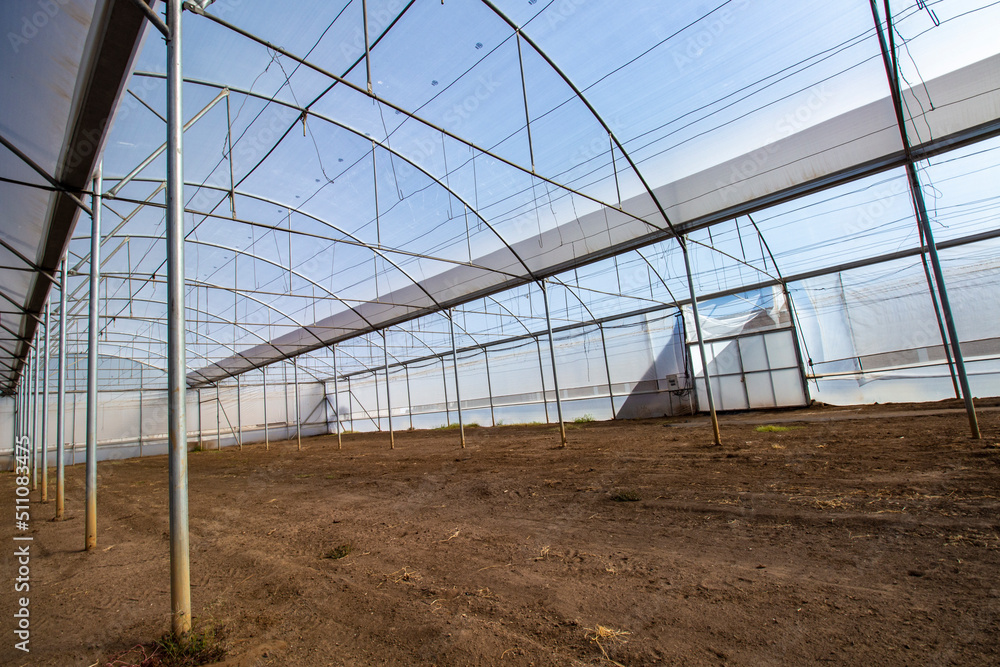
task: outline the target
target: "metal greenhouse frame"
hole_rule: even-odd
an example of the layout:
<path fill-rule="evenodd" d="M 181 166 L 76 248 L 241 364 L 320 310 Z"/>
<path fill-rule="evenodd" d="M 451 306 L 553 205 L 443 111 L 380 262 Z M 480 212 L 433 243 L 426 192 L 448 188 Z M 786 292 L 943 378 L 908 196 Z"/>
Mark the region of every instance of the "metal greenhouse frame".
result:
<path fill-rule="evenodd" d="M 85 548 L 97 546 L 98 459 L 169 454 L 172 628 L 191 629 L 187 450 L 355 431 L 458 425 L 456 446 L 466 447 L 466 427 L 503 421 L 556 421 L 561 446 L 573 446 L 564 423 L 584 414 L 612 418 L 708 412 L 716 445 L 723 444 L 716 412 L 826 402 L 963 398 L 972 438 L 980 438 L 973 395 L 994 394 L 1000 388 L 1000 52 L 988 26 L 1000 18 L 995 2 L 785 3 L 795 31 L 748 3 L 722 2 L 706 11 L 652 4 L 345 0 L 286 11 L 273 2 L 66 0 L 30 38 L 12 2 L 2 19 L 13 32 L 2 66 L 13 83 L 0 120 L 6 217 L 0 235 L 0 415 L 14 460 L 27 440 L 33 488 L 47 501 L 49 464 L 56 465 L 54 517 L 65 516 L 65 465 L 86 463 Z M 662 21 L 640 26 L 640 4 L 656 10 Z"/>

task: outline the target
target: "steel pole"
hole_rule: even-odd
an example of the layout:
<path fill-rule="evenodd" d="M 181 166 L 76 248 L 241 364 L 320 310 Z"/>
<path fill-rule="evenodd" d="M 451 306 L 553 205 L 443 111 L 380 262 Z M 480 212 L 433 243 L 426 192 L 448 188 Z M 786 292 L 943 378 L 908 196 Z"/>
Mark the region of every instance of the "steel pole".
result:
<path fill-rule="evenodd" d="M 789 310 L 790 328 L 790 332 L 793 337 L 795 354 L 803 389 L 803 395 L 806 405 L 811 404 L 811 398 L 808 386 L 808 380 L 806 372 L 806 364 L 802 352 L 801 347 L 792 298 L 786 282 L 781 283 L 784 296 Z M 772 382 L 772 393 L 774 391 Z"/>
<path fill-rule="evenodd" d="M 563 416 L 559 386 L 558 381 L 558 376 L 554 342 L 546 284 L 545 280 L 541 280 L 540 284 L 542 291 L 545 310 L 552 369 L 557 411 L 557 417 L 559 422 L 561 442 L 562 448 L 567 445 L 566 431 Z"/>
<path fill-rule="evenodd" d="M 37 489 L 43 449 L 43 440 L 41 436 L 42 426 L 42 401 L 41 384 L 43 360 L 43 336 L 40 330 L 36 336 L 36 350 L 35 369 L 33 377 L 34 385 L 34 403 L 32 411 L 33 417 L 33 442 L 35 442 L 35 464 L 33 484 Z"/>
<path fill-rule="evenodd" d="M 219 382 L 216 380 L 216 397 L 217 427 L 216 431 L 217 439 L 217 450 L 221 450 L 221 410 L 220 387 Z"/>
<path fill-rule="evenodd" d="M 240 400 L 241 396 L 241 385 L 240 376 L 236 375 L 237 401 L 237 414 L 238 442 L 240 451 L 242 451 L 243 445 L 242 423 L 241 414 L 241 404 Z"/>
<path fill-rule="evenodd" d="M 27 420 L 27 399 L 29 394 L 28 389 L 30 382 L 30 348 L 23 366 L 22 380 L 19 387 L 19 401 L 20 405 L 19 418 L 19 433 L 21 437 L 28 437 Z M 29 458 L 29 471 L 32 464 Z M 30 443 L 26 443 L 28 449 L 30 450 Z"/>
<path fill-rule="evenodd" d="M 45 309 L 45 326 L 42 369 L 43 375 L 41 432 L 41 479 L 42 486 L 41 499 L 43 503 L 48 501 L 48 450 L 49 392 L 49 349 L 50 339 L 49 332 L 51 320 L 51 304 L 47 301 Z"/>
<path fill-rule="evenodd" d="M 544 367 L 541 350 L 540 341 L 540 337 L 535 337 L 537 355 L 540 374 L 541 394 L 546 424 L 549 424 L 549 412 L 545 386 Z"/>
<path fill-rule="evenodd" d="M 13 434 L 12 451 L 15 458 L 14 465 L 16 469 L 17 464 L 16 458 L 20 449 L 19 441 L 20 437 L 20 401 L 21 397 L 20 384 L 15 389 L 13 408 Z"/>
<path fill-rule="evenodd" d="M 143 402 L 143 394 L 142 390 L 143 382 L 143 366 L 140 364 L 140 382 L 138 394 L 138 438 L 139 458 L 142 458 L 143 450 L 143 426 L 142 422 Z"/>
<path fill-rule="evenodd" d="M 945 321 L 969 422 L 972 439 L 980 439 L 981 435 L 967 374 L 960 342 L 932 229 L 927 212 L 920 181 L 915 166 L 907 133 L 899 81 L 898 64 L 896 60 L 894 30 L 888 0 L 884 0 L 889 38 L 888 45 L 883 31 L 876 0 L 870 0 L 871 7 L 886 73 L 891 92 L 897 124 L 906 159 L 906 167 L 911 197 L 917 216 L 918 226 L 923 231 Z"/>
<path fill-rule="evenodd" d="M 182 0 L 167 0 L 167 23 L 171 32 L 167 42 L 167 217 L 166 232 L 168 287 L 168 421 L 170 512 L 170 565 L 172 629 L 176 636 L 190 632 L 191 622 L 187 439 L 186 426 L 186 379 L 184 242 L 183 119 L 182 90 Z"/>
<path fill-rule="evenodd" d="M 691 302 L 692 314 L 694 322 L 697 341 L 705 377 L 706 393 L 713 431 L 715 445 L 721 445 L 721 435 L 715 406 L 714 393 L 712 388 L 707 355 L 705 348 L 697 302 L 696 290 L 693 279 L 686 238 L 680 237 L 680 245 L 684 261 Z"/>
<path fill-rule="evenodd" d="M 953 386 L 955 397 L 961 399 L 962 395 L 956 371 L 954 365 L 945 326 L 927 257 L 926 248 L 922 227 L 918 226 L 920 232 L 919 236 L 922 250 L 921 260 L 939 331 L 945 356 Z"/>
<path fill-rule="evenodd" d="M 294 392 L 295 412 L 296 426 L 297 450 L 301 451 L 301 425 L 300 406 L 299 381 L 297 357 L 293 357 L 294 383 Z"/>
<path fill-rule="evenodd" d="M 340 421 L 339 402 L 339 389 L 337 369 L 336 358 L 336 347 L 334 344 L 331 348 L 333 363 L 334 392 L 335 396 L 334 399 L 336 418 L 336 429 L 338 444 L 338 450 L 342 449 L 342 437 Z"/>
<path fill-rule="evenodd" d="M 403 365 L 407 394 L 407 406 L 409 421 L 409 427 L 411 431 L 414 430 L 413 419 L 413 406 L 410 379 L 407 365 Z"/>
<path fill-rule="evenodd" d="M 263 408 L 264 431 L 265 439 L 265 450 L 269 452 L 269 436 L 267 414 L 266 377 L 266 368 L 261 367 L 262 375 L 262 386 Z"/>
<path fill-rule="evenodd" d="M 492 385 L 490 373 L 488 348 L 483 346 L 484 360 L 485 364 L 487 385 L 491 418 L 491 426 L 496 426 L 495 412 L 494 407 L 494 399 L 492 389 Z"/>
<path fill-rule="evenodd" d="M 616 419 L 616 407 L 614 397 L 612 381 L 609 361 L 607 353 L 607 347 L 604 329 L 602 324 L 598 324 L 600 334 L 601 338 L 603 355 L 608 382 L 609 398 L 611 405 L 611 412 L 612 420 Z"/>
<path fill-rule="evenodd" d="M 385 330 L 382 331 L 383 341 L 383 352 L 386 377 L 387 412 L 390 437 L 390 448 L 394 450 L 394 434 L 391 413 L 392 409 L 390 389 L 387 344 Z"/>
<path fill-rule="evenodd" d="M 927 247 L 938 290 L 938 294 L 952 348 L 956 368 L 970 426 L 972 438 L 980 439 L 981 435 L 958 333 L 957 330 L 937 249 L 926 208 L 918 176 L 912 163 L 907 163 L 907 169 L 914 201 L 917 205 L 919 223 L 922 227 L 927 241 Z"/>
<path fill-rule="evenodd" d="M 30 390 L 29 419 L 29 428 L 31 447 L 31 489 L 36 491 L 38 484 L 38 444 L 37 440 L 38 380 L 39 352 L 39 342 L 37 336 L 32 351 L 31 377 L 29 383 Z"/>
<path fill-rule="evenodd" d="M 86 464 L 85 548 L 92 551 L 97 545 L 96 452 L 98 396 L 98 352 L 100 261 L 100 242 L 102 174 L 102 165 L 99 161 L 93 182 L 91 251 L 90 264 L 89 297 L 87 391 L 86 420 Z"/>
<path fill-rule="evenodd" d="M 450 427 L 450 411 L 448 399 L 446 366 L 443 355 L 441 356 L 442 374 L 442 380 L 444 395 L 444 402 L 446 417 L 446 425 Z"/>
<path fill-rule="evenodd" d="M 454 310 L 449 308 L 448 316 L 450 327 L 454 375 L 456 387 L 456 399 L 459 427 L 460 431 L 461 447 L 466 449 L 466 440 L 464 430 L 464 424 L 461 403 L 461 397 L 459 383 L 458 363 L 456 345 L 454 323 Z"/>
<path fill-rule="evenodd" d="M 200 387 L 197 391 L 198 419 L 198 450 L 204 450 L 203 425 L 202 402 Z"/>
<path fill-rule="evenodd" d="M 349 417 L 350 429 L 353 433 L 353 397 L 351 389 L 351 384 L 350 375 L 347 376 L 348 388 Z"/>

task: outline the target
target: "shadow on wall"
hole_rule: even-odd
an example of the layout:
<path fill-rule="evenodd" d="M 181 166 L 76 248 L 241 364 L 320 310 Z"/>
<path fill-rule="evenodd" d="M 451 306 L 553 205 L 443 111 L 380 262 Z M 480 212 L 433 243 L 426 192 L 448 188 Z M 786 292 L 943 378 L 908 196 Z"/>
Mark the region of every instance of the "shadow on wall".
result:
<path fill-rule="evenodd" d="M 615 419 L 639 419 L 693 414 L 696 409 L 696 400 L 690 375 L 682 327 L 677 320 L 666 345 L 659 344 L 659 350 L 653 362 L 640 376 L 638 381 L 611 384 L 615 396 Z M 636 378 L 636 373 L 629 373 L 627 369 L 611 365 L 612 380 L 617 374 Z M 649 334 L 650 350 L 656 350 L 658 346 L 654 337 Z"/>

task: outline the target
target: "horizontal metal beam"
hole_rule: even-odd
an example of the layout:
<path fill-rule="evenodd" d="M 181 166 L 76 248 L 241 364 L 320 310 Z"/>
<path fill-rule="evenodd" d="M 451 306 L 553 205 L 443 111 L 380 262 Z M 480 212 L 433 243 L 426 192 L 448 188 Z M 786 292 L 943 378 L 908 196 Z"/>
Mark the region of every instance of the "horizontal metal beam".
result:
<path fill-rule="evenodd" d="M 786 284 L 879 264 L 921 255 L 921 247 L 902 250 L 791 275 L 784 278 Z M 660 305 L 597 318 L 591 321 L 553 327 L 553 333 L 559 333 L 594 326 L 599 326 L 634 317 L 679 309 L 690 304 L 690 297 L 671 304 Z M 735 288 L 699 295 L 698 300 L 702 302 L 780 285 L 783 281 L 773 280 L 744 285 Z M 938 242 L 938 249 L 953 248 L 993 239 L 1000 238 L 1000 228 L 985 232 L 949 240 Z M 537 338 L 548 334 L 545 330 L 508 337 L 501 340 L 458 348 L 459 354 Z M 389 365 L 394 368 L 435 360 L 451 354 L 450 350 L 428 355 Z M 375 368 L 341 374 L 341 378 L 360 376 L 383 370 L 384 365 Z"/>

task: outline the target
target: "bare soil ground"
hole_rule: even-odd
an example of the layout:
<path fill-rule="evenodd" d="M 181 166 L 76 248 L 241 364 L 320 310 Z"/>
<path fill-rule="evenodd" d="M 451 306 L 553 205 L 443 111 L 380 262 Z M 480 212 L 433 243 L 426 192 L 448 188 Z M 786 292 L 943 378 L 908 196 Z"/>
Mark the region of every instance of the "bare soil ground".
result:
<path fill-rule="evenodd" d="M 721 420 L 725 446 L 713 448 L 705 418 L 574 424 L 568 449 L 559 449 L 555 426 L 472 428 L 463 451 L 453 430 L 400 433 L 391 452 L 386 434 L 351 434 L 338 452 L 335 436 L 274 444 L 190 454 L 192 606 L 200 622 L 222 626 L 228 666 L 417 665 L 997 665 L 1000 658 L 1000 400 L 979 414 L 985 440 L 971 441 L 963 412 L 934 413 L 955 403 L 730 414 Z M 53 504 L 32 503 L 31 655 L 12 650 L 13 584 L 5 583 L 0 662 L 10 665 L 107 665 L 117 653 L 161 636 L 169 627 L 167 463 L 164 457 L 99 464 L 99 543 L 95 552 L 83 552 L 83 466 L 67 469 L 67 521 L 52 523 Z M 4 577 L 13 582 L 12 522 L 5 521 Z M 1 496 L 13 507 L 13 474 L 0 475 Z M 755 426 L 781 423 L 790 430 L 760 433 Z M 351 545 L 344 558 L 328 558 L 341 545 Z"/>

